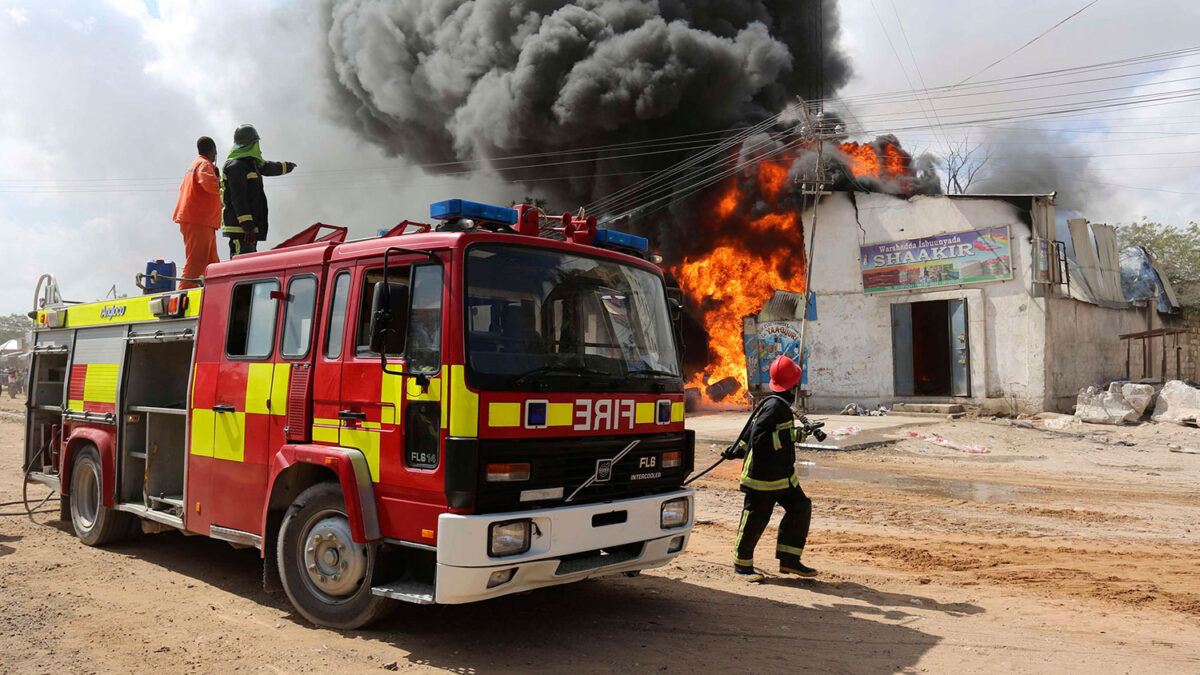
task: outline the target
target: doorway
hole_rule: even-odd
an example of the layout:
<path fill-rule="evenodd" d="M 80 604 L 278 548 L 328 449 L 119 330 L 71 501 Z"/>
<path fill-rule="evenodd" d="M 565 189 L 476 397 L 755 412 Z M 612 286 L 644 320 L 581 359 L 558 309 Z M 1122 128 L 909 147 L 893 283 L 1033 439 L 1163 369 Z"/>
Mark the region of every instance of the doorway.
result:
<path fill-rule="evenodd" d="M 966 301 L 961 299 L 895 304 L 891 305 L 895 395 L 900 396 L 946 397 L 970 395 L 970 379 Z"/>

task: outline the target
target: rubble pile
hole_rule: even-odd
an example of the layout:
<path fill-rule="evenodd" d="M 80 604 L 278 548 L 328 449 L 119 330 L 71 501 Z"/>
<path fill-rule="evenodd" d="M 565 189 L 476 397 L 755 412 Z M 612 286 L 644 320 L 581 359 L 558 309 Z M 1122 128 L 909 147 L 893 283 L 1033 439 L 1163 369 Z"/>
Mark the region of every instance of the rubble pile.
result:
<path fill-rule="evenodd" d="M 1145 412 L 1155 394 L 1154 385 L 1116 381 L 1110 384 L 1107 390 L 1092 386 L 1081 391 L 1077 400 L 1075 417 L 1085 422 L 1116 425 L 1136 422 Z"/>
<path fill-rule="evenodd" d="M 1166 383 L 1159 394 L 1152 417 L 1155 422 L 1172 422 L 1177 424 L 1193 426 L 1200 426 L 1200 389 L 1179 380 L 1171 380 Z"/>
<path fill-rule="evenodd" d="M 1149 413 L 1150 419 L 1156 422 L 1170 422 L 1183 425 L 1200 426 L 1200 389 L 1180 380 L 1170 380 L 1163 385 L 1124 381 L 1113 381 L 1106 389 L 1093 386 L 1082 389 L 1078 395 L 1074 418 L 1083 422 L 1118 425 L 1136 423 Z"/>

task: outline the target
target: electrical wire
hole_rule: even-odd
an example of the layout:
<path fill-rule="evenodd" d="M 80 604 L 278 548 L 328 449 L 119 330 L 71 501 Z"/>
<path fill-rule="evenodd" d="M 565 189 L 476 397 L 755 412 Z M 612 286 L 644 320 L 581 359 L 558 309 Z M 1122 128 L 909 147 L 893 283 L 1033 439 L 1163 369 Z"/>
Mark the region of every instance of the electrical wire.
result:
<path fill-rule="evenodd" d="M 1016 49 L 986 66 L 979 71 L 965 78 L 955 85 L 956 86 L 965 83 L 1020 52 L 1035 43 L 1048 34 L 1094 5 L 1099 0 L 1092 0 L 1082 7 L 1056 23 Z"/>

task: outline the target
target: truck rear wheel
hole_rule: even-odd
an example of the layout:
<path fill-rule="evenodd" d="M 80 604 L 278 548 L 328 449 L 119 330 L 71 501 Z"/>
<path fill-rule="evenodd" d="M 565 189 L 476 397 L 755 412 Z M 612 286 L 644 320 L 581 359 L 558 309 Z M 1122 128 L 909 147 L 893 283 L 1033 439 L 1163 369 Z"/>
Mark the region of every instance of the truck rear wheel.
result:
<path fill-rule="evenodd" d="M 299 495 L 285 513 L 278 536 L 277 559 L 280 578 L 285 591 L 296 610 L 313 624 L 341 629 L 357 629 L 385 616 L 395 605 L 389 599 L 372 594 L 371 589 L 377 558 L 377 546 L 353 542 L 340 485 L 326 481 L 310 487 Z"/>
<path fill-rule="evenodd" d="M 70 518 L 75 533 L 84 544 L 91 546 L 99 546 L 115 542 L 127 536 L 136 522 L 135 518 L 129 514 L 104 507 L 102 497 L 102 470 L 98 452 L 94 445 L 83 446 L 75 456 L 70 475 Z"/>

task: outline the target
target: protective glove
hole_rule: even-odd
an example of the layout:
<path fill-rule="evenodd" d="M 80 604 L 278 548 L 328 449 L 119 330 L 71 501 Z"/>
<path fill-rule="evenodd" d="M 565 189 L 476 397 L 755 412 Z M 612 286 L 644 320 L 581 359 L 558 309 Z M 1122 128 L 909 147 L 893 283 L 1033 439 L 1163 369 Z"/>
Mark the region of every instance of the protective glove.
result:
<path fill-rule="evenodd" d="M 738 458 L 738 453 L 736 448 L 731 446 L 727 448 L 721 453 L 721 457 L 726 460 L 733 460 Z"/>

